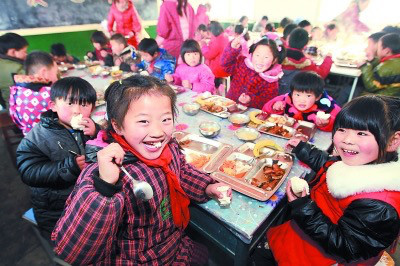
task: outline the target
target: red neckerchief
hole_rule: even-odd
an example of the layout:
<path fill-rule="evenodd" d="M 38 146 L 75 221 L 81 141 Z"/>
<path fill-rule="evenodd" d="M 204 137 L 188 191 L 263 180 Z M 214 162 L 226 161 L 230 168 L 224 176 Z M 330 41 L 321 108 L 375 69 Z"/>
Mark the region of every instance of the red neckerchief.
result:
<path fill-rule="evenodd" d="M 188 224 L 190 218 L 189 207 L 190 201 L 188 197 L 181 187 L 178 179 L 174 172 L 168 166 L 172 159 L 172 154 L 168 144 L 166 145 L 159 158 L 152 160 L 147 159 L 142 156 L 132 147 L 128 144 L 124 138 L 116 133 L 111 132 L 111 136 L 118 142 L 125 151 L 129 151 L 137 157 L 137 158 L 148 166 L 155 167 L 160 167 L 164 171 L 168 185 L 169 189 L 170 197 L 170 201 L 172 213 L 173 220 L 175 225 L 181 229 L 185 229 Z"/>
<path fill-rule="evenodd" d="M 386 56 L 388 57 L 383 57 L 380 61 L 381 63 L 390 59 L 396 58 L 400 58 L 400 54 L 394 54 L 396 55 Z"/>

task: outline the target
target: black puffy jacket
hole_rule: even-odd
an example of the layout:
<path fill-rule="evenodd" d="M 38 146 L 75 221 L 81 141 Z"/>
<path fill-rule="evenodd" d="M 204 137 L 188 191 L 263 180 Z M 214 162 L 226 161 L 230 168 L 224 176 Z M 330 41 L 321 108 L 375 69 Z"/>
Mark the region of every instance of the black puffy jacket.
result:
<path fill-rule="evenodd" d="M 80 145 L 71 132 L 59 123 L 57 114 L 49 110 L 41 115 L 41 122 L 31 130 L 20 143 L 17 150 L 17 167 L 21 175 L 22 181 L 31 187 L 31 199 L 34 211 L 35 217 L 40 228 L 48 232 L 52 231 L 64 208 L 65 203 L 74 186 L 77 179 L 80 173 L 80 169 L 76 163 L 75 156 L 70 151 L 80 154 L 84 151 L 83 145 L 90 137 L 84 136 L 82 130 L 77 133 L 82 140 Z"/>

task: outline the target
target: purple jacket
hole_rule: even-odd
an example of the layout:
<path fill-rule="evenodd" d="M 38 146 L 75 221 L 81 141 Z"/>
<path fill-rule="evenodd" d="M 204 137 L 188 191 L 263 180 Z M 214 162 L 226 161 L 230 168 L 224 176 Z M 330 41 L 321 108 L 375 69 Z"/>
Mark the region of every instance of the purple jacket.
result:
<path fill-rule="evenodd" d="M 163 38 L 164 40 L 162 44 L 163 48 L 167 50 L 170 54 L 177 58 L 179 57 L 181 47 L 183 42 L 183 37 L 179 17 L 177 10 L 177 2 L 175 1 L 168 0 L 162 2 L 160 9 L 160 14 L 158 19 L 157 30 L 157 35 Z M 187 2 L 187 15 L 189 18 L 189 39 L 193 39 L 195 32 L 195 16 L 194 11 L 191 5 Z"/>
<path fill-rule="evenodd" d="M 172 75 L 174 79 L 174 84 L 178 85 L 182 85 L 182 80 L 188 80 L 192 85 L 192 90 L 199 93 L 207 91 L 214 93 L 215 89 L 214 80 L 214 75 L 211 70 L 207 65 L 203 64 L 197 65 L 199 66 L 192 67 L 184 63 L 179 65 L 176 69 L 174 74 Z"/>

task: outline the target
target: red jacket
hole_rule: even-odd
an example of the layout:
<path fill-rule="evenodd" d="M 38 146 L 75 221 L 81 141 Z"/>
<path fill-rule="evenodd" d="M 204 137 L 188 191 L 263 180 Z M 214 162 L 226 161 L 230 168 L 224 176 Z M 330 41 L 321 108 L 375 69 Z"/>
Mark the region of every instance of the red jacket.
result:
<path fill-rule="evenodd" d="M 212 71 L 216 78 L 228 77 L 230 75 L 226 72 L 225 72 L 221 64 L 221 58 L 223 53 L 226 46 L 229 45 L 229 40 L 227 36 L 223 33 L 222 33 L 218 36 L 211 35 L 211 39 L 208 45 L 202 47 L 202 52 L 204 56 L 206 65 L 208 65 Z"/>
<path fill-rule="evenodd" d="M 114 21 L 116 24 L 116 28 L 115 32 L 121 34 L 125 36 L 129 35 L 131 32 L 138 33 L 141 31 L 141 25 L 139 19 L 138 14 L 134 6 L 130 2 L 128 8 L 124 12 L 120 12 L 116 6 L 114 2 L 111 6 L 108 16 L 108 32 L 113 32 Z"/>
<path fill-rule="evenodd" d="M 306 57 L 302 51 L 297 49 L 288 47 L 287 50 L 287 56 L 282 63 L 282 68 L 285 70 L 294 70 L 309 71 L 313 71 L 320 75 L 324 79 L 326 78 L 330 71 L 333 62 L 331 56 L 326 56 L 322 64 L 317 66 L 312 59 Z"/>

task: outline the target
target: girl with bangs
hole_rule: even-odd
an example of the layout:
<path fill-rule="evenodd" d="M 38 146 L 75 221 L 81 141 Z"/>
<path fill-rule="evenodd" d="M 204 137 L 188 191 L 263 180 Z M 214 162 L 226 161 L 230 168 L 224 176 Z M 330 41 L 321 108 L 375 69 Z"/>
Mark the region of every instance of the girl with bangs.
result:
<path fill-rule="evenodd" d="M 400 186 L 398 153 L 400 144 L 400 98 L 385 96 L 365 96 L 357 98 L 345 105 L 336 118 L 333 130 L 334 156 L 319 150 L 307 143 L 292 138 L 288 143 L 295 147 L 293 151 L 299 160 L 306 163 L 317 173 L 314 178 L 306 178 L 310 187 L 310 196 L 304 189 L 301 195 L 294 194 L 289 180 L 286 191 L 288 197 L 291 220 L 270 229 L 267 233 L 268 244 L 274 258 L 279 265 L 327 265 L 340 264 L 375 265 L 379 260 L 384 250 L 394 243 L 399 234 L 400 224 Z"/>

